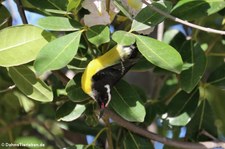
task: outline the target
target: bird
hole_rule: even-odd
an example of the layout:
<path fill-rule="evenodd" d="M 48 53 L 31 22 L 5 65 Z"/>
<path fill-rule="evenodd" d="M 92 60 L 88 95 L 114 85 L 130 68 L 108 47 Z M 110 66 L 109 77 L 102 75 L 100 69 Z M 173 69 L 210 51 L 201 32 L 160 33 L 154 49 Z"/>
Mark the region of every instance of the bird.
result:
<path fill-rule="evenodd" d="M 112 88 L 127 72 L 133 65 L 137 63 L 138 59 L 137 57 L 138 53 L 137 47 L 133 44 L 128 46 L 117 44 L 111 49 L 102 55 L 90 61 L 82 75 L 81 82 L 81 87 L 86 94 L 87 94 L 97 102 L 101 110 L 108 106 L 109 103 L 112 97 L 111 92 Z"/>

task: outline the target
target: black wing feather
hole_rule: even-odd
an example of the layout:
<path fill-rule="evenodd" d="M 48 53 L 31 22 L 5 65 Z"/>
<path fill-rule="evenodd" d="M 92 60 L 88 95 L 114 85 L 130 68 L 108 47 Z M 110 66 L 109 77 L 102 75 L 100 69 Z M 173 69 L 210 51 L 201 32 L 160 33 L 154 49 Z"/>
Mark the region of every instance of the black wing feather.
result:
<path fill-rule="evenodd" d="M 97 72 L 92 78 L 95 83 L 93 84 L 100 86 L 107 84 L 109 84 L 111 86 L 115 85 L 127 72 L 137 61 L 138 60 L 131 59 L 133 60 L 128 60 L 111 66 Z"/>

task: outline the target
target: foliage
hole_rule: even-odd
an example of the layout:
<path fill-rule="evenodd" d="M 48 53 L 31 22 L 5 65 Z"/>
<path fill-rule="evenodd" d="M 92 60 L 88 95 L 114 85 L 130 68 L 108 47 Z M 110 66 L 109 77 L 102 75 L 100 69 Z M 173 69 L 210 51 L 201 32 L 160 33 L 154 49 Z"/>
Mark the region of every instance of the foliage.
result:
<path fill-rule="evenodd" d="M 147 96 L 142 87 L 138 87 L 127 81 L 123 80 L 116 84 L 112 92 L 112 100 L 108 107 L 126 120 L 144 128 L 155 122 L 161 122 L 157 126 L 158 134 L 166 136 L 169 131 L 173 131 L 173 139 L 183 139 L 179 137 L 180 128 L 185 127 L 187 131 L 184 138 L 186 140 L 195 142 L 212 140 L 214 138 L 222 139 L 225 135 L 225 99 L 225 58 L 225 42 L 224 35 L 204 32 L 196 28 L 183 27 L 174 28 L 175 23 L 148 7 L 143 8 L 133 14 L 123 2 L 116 0 L 111 0 L 117 11 L 110 10 L 106 4 L 101 16 L 109 15 L 110 24 L 98 24 L 91 26 L 84 24 L 84 15 L 93 15 L 81 6 L 84 0 L 38 0 L 22 0 L 23 9 L 47 16 L 38 21 L 38 25 L 25 25 L 12 26 L 12 18 L 4 5 L 0 5 L 0 112 L 0 142 L 44 144 L 46 148 L 64 147 L 73 148 L 104 148 L 106 139 L 108 139 L 110 147 L 119 148 L 153 148 L 152 143 L 147 139 L 123 128 L 105 118 L 103 124 L 98 116 L 101 112 L 95 101 L 82 91 L 80 82 L 82 73 L 89 62 L 94 58 L 104 53 L 116 44 L 127 45 L 135 44 L 143 57 L 139 61 L 132 70 L 138 72 L 151 72 L 154 79 L 151 80 L 151 89 L 147 89 L 151 95 Z M 225 25 L 224 14 L 225 4 L 224 0 L 180 0 L 169 0 L 164 2 L 155 1 L 152 5 L 168 14 L 187 20 L 199 25 L 224 31 Z M 157 40 L 144 34 L 158 25 L 164 20 L 163 41 Z M 84 135 L 95 135 L 94 143 L 87 145 L 83 142 L 75 142 L 71 137 L 77 138 Z M 72 72 L 75 76 L 68 81 L 66 77 L 67 72 Z M 106 0 L 109 4 L 110 0 Z"/>

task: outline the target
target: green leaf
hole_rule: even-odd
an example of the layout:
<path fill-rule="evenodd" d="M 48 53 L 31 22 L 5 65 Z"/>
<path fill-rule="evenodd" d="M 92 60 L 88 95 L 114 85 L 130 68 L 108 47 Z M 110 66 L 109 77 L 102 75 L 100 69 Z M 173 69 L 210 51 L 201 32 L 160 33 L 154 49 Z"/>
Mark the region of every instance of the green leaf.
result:
<path fill-rule="evenodd" d="M 91 98 L 86 94 L 84 92 L 81 87 L 81 73 L 78 74 L 76 74 L 74 78 L 69 81 L 66 86 L 66 91 L 70 100 L 72 100 L 74 102 L 82 102 Z"/>
<path fill-rule="evenodd" d="M 38 20 L 38 25 L 45 29 L 45 30 L 60 31 L 74 31 L 78 30 L 82 27 L 80 23 L 74 20 L 64 17 L 58 17 L 51 16 L 43 18 L 42 18 Z"/>
<path fill-rule="evenodd" d="M 33 61 L 36 57 L 41 48 L 45 45 L 53 38 L 52 34 L 45 31 L 37 27 L 30 25 L 23 25 L 19 26 L 15 26 L 7 28 L 4 29 L 0 31 L 0 60 L 0 66 L 7 67 L 19 65 Z"/>
<path fill-rule="evenodd" d="M 131 20 L 132 20 L 132 17 L 126 9 L 121 2 L 121 0 L 117 0 L 113 1 L 115 5 L 125 16 Z"/>
<path fill-rule="evenodd" d="M 190 41 L 185 42 L 185 43 L 180 51 L 181 54 L 184 62 L 193 64 L 193 66 L 188 69 L 181 72 L 180 77 L 180 85 L 182 89 L 189 93 L 190 92 L 193 90 L 198 83 L 202 77 L 204 73 L 206 65 L 206 59 L 204 51 L 201 48 L 199 44 L 195 44 L 191 41 Z"/>
<path fill-rule="evenodd" d="M 78 73 L 79 72 L 83 72 L 90 61 L 91 60 L 86 57 L 79 57 L 77 54 L 72 61 L 67 65 L 68 69 L 72 70 Z"/>
<path fill-rule="evenodd" d="M 170 102 L 167 107 L 167 111 L 168 117 L 166 118 L 169 122 L 170 125 L 179 126 L 185 126 L 191 119 L 198 105 L 199 97 L 199 91 L 200 90 L 196 89 L 191 93 L 189 94 L 184 91 L 181 90 L 180 92 L 176 94 Z"/>
<path fill-rule="evenodd" d="M 9 11 L 8 11 L 6 7 L 5 9 L 5 6 L 0 4 L 0 13 L 1 11 L 0 20 L 0 29 L 2 29 L 9 26 L 10 25 L 12 21 L 10 19 L 11 17 Z"/>
<path fill-rule="evenodd" d="M 138 122 L 143 122 L 145 117 L 146 112 L 144 107 L 140 101 L 142 101 L 141 100 L 138 94 L 129 84 L 122 80 L 120 82 L 116 84 L 112 91 L 112 99 L 110 102 L 110 106 L 121 116 L 125 119 L 129 121 Z"/>
<path fill-rule="evenodd" d="M 17 97 L 14 93 L 15 92 L 8 92 L 4 93 L 0 93 L 0 113 L 1 119 L 2 119 L 6 122 L 11 122 L 17 118 L 18 118 L 21 113 L 21 107 Z M 1 126 L 3 124 L 2 122 Z"/>
<path fill-rule="evenodd" d="M 139 50 L 144 57 L 153 64 L 157 66 L 165 69 L 179 74 L 182 68 L 183 62 L 179 53 L 172 47 L 164 43 L 152 38 L 144 36 L 138 35 L 136 37 L 138 50 Z"/>
<path fill-rule="evenodd" d="M 20 65 L 22 66 L 12 67 L 8 68 L 8 71 L 17 88 L 27 96 L 37 101 L 44 102 L 51 102 L 53 99 L 53 95 L 51 90 L 44 82 L 37 78 L 36 77 L 33 71 L 26 66 Z"/>
<path fill-rule="evenodd" d="M 106 43 L 110 41 L 110 32 L 108 26 L 101 25 L 98 25 L 90 27 L 86 33 L 87 35 L 88 40 L 92 43 L 98 47 L 100 45 L 104 43 Z"/>
<path fill-rule="evenodd" d="M 186 125 L 191 119 L 190 115 L 187 113 L 185 112 L 175 117 L 167 117 L 166 119 L 169 121 L 170 125 L 177 126 L 186 126 Z"/>
<path fill-rule="evenodd" d="M 125 135 L 123 145 L 124 149 L 135 149 L 133 148 L 138 149 L 154 149 L 152 142 L 148 140 L 148 139 L 132 133 L 131 132 L 127 132 L 129 133 L 125 133 L 127 134 Z"/>
<path fill-rule="evenodd" d="M 225 74 L 224 76 L 225 72 L 225 64 L 222 64 L 221 66 L 217 68 L 214 72 L 211 73 L 207 81 L 208 83 L 219 86 L 224 87 L 225 85 Z"/>
<path fill-rule="evenodd" d="M 114 41 L 121 45 L 128 46 L 134 44 L 135 40 L 135 37 L 132 33 L 123 31 L 117 31 L 113 33 L 112 38 Z"/>
<path fill-rule="evenodd" d="M 174 29 L 171 29 L 167 30 L 164 34 L 163 38 L 163 42 L 164 42 L 171 45 L 173 47 L 177 50 L 181 50 L 180 49 L 185 41 L 186 41 L 186 39 L 185 35 L 178 30 Z"/>
<path fill-rule="evenodd" d="M 25 137 L 20 137 L 16 138 L 15 143 L 16 144 L 20 144 L 25 146 L 28 147 L 35 149 L 39 149 L 44 148 L 46 143 L 37 137 L 35 136 L 23 136 Z M 30 146 L 32 145 L 39 145 L 37 146 Z"/>
<path fill-rule="evenodd" d="M 53 15 L 58 14 L 56 15 L 61 15 L 66 16 L 67 15 L 71 15 L 72 13 L 66 11 L 53 9 L 46 9 L 44 10 L 48 13 L 52 13 Z"/>
<path fill-rule="evenodd" d="M 76 144 L 78 145 L 75 145 L 71 146 L 65 148 L 67 149 L 103 149 L 99 147 L 98 146 L 92 145 L 91 146 L 89 145 Z"/>
<path fill-rule="evenodd" d="M 79 4 L 80 6 L 81 0 L 68 0 L 67 11 L 70 11 L 74 9 L 78 8 Z"/>
<path fill-rule="evenodd" d="M 154 68 L 154 65 L 152 64 L 147 60 L 146 59 L 145 57 L 141 57 L 138 61 L 131 69 L 133 71 L 139 71 L 137 72 L 143 71 L 147 71 L 152 68 Z"/>
<path fill-rule="evenodd" d="M 47 44 L 46 46 L 42 48 L 35 61 L 34 66 L 35 70 L 40 74 L 44 73 L 46 71 L 50 70 L 54 70 L 59 69 L 67 65 L 73 58 L 77 52 L 80 40 L 81 32 L 82 31 L 76 31 L 78 32 L 71 33 L 67 35 L 60 37 Z"/>
<path fill-rule="evenodd" d="M 167 107 L 167 112 L 169 116 L 170 117 L 174 117 L 186 112 L 187 114 L 192 115 L 194 111 L 193 109 L 197 109 L 196 108 L 198 104 L 199 98 L 199 91 L 197 88 L 190 93 L 189 94 L 184 91 L 181 90 L 180 92 L 175 95 L 169 103 Z"/>
<path fill-rule="evenodd" d="M 25 112 L 29 112 L 33 110 L 35 106 L 35 103 L 29 98 L 20 92 L 16 91 L 15 90 L 14 95 L 17 96 L 20 104 L 23 108 Z"/>
<path fill-rule="evenodd" d="M 33 5 L 33 7 L 37 9 L 38 7 L 41 11 L 45 11 L 47 9 L 63 10 L 66 10 L 66 7 L 68 3 L 68 0 L 47 0 L 49 1 L 43 0 L 37 0 L 39 1 L 33 0 L 27 0 L 29 3 Z"/>
<path fill-rule="evenodd" d="M 145 7 L 137 14 L 132 23 L 131 30 L 132 31 L 140 31 L 148 29 L 158 24 L 164 20 L 165 18 L 165 16 L 163 16 L 156 12 L 150 8 L 149 7 Z M 169 12 L 172 7 L 171 8 L 171 3 L 167 2 L 164 3 L 160 2 L 158 3 L 154 3 L 150 4 L 152 5 L 165 12 L 165 13 L 169 13 Z"/>
<path fill-rule="evenodd" d="M 103 125 L 99 123 L 99 119 L 97 117 L 98 121 L 98 125 L 94 127 L 91 127 L 88 125 L 87 124 L 83 119 L 78 119 L 74 121 L 67 124 L 69 128 L 69 130 L 74 131 L 72 132 L 77 132 L 83 134 L 87 134 L 95 136 L 98 132 L 102 130 L 104 127 Z M 84 114 L 86 114 L 85 112 Z"/>
<path fill-rule="evenodd" d="M 172 15 L 173 15 L 182 19 L 189 20 L 197 20 L 202 17 L 210 15 L 219 11 L 225 8 L 225 1 L 223 0 L 181 0 L 175 5 L 172 11 Z"/>
<path fill-rule="evenodd" d="M 56 113 L 56 117 L 60 122 L 60 120 L 65 121 L 72 121 L 80 117 L 85 110 L 86 109 L 84 105 L 76 104 L 72 102 L 68 102 L 64 103 L 59 109 L 57 109 Z"/>
<path fill-rule="evenodd" d="M 223 135 L 225 135 L 225 118 L 224 120 L 225 112 L 225 101 L 224 99 L 225 95 L 225 91 L 212 85 L 208 84 L 206 84 L 202 91 L 202 94 L 204 94 L 204 96 L 208 101 L 212 109 L 216 119 L 215 124 Z"/>
<path fill-rule="evenodd" d="M 217 133 L 217 131 L 214 123 L 215 119 L 214 115 L 210 106 L 207 100 L 202 100 L 199 106 L 196 111 L 194 117 L 193 115 L 192 119 L 187 126 L 187 137 L 195 140 L 202 136 L 199 136 L 199 135 L 202 130 L 204 130 L 210 134 L 216 137 Z"/>
<path fill-rule="evenodd" d="M 144 123 L 147 126 L 149 126 L 155 119 L 157 115 L 162 115 L 164 113 L 165 109 L 165 104 L 158 100 L 148 100 L 151 102 L 146 103 L 145 106 L 146 111 L 146 115 Z"/>

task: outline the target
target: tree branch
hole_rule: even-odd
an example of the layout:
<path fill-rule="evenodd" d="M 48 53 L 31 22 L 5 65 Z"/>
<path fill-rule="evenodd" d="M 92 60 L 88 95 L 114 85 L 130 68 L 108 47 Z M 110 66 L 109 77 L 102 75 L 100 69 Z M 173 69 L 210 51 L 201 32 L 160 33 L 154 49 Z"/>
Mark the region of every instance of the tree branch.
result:
<path fill-rule="evenodd" d="M 25 117 L 27 118 L 19 119 L 18 119 L 11 123 L 6 125 L 7 126 L 0 127 L 0 133 L 3 133 L 8 130 L 19 126 L 22 125 L 29 125 L 36 120 L 30 117 Z"/>
<path fill-rule="evenodd" d="M 28 24 L 28 22 L 26 17 L 25 12 L 23 8 L 22 4 L 20 0 L 15 0 L 15 1 L 17 5 L 18 11 L 22 20 L 23 24 Z"/>
<path fill-rule="evenodd" d="M 219 30 L 214 29 L 200 26 L 195 24 L 193 24 L 189 22 L 178 18 L 166 13 L 162 11 L 156 7 L 150 4 L 144 0 L 141 1 L 153 10 L 166 17 L 174 21 L 190 27 L 201 30 L 206 32 L 218 34 L 225 35 L 225 31 Z"/>
<path fill-rule="evenodd" d="M 200 149 L 213 148 L 220 147 L 225 148 L 225 142 L 210 141 L 204 142 L 194 143 L 190 142 L 186 142 L 178 141 L 164 137 L 148 131 L 133 124 L 125 120 L 110 110 L 106 108 L 104 110 L 104 114 L 105 114 L 111 118 L 113 120 L 119 125 L 129 130 L 134 133 L 138 134 L 152 140 L 158 141 L 164 144 L 169 146 L 173 146 L 179 148 L 196 149 Z"/>
<path fill-rule="evenodd" d="M 51 72 L 64 84 L 62 85 L 66 85 L 69 81 L 70 80 L 64 73 L 59 70 L 55 70 Z"/>

